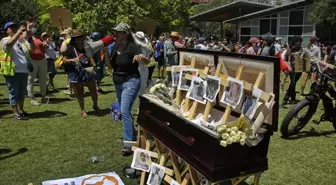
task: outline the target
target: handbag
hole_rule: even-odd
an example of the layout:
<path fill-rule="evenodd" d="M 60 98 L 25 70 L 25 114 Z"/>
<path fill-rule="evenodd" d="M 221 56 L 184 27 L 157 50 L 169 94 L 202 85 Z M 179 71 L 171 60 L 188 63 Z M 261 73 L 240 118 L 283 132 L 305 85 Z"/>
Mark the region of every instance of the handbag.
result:
<path fill-rule="evenodd" d="M 64 57 L 62 56 L 60 56 L 57 60 L 56 58 L 55 65 L 57 69 L 63 69 L 64 65 L 63 67 L 64 61 L 63 62 Z"/>

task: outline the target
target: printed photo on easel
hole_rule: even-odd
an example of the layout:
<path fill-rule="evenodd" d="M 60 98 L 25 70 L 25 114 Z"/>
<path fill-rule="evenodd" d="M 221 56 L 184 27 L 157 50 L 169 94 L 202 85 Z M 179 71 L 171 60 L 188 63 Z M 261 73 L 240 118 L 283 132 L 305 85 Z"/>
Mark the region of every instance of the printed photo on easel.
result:
<path fill-rule="evenodd" d="M 180 73 L 181 69 L 185 67 L 186 66 L 172 66 L 171 70 L 172 80 L 172 86 L 177 86 L 179 82 Z M 179 68 L 179 70 L 175 70 L 178 68 Z"/>
<path fill-rule="evenodd" d="M 131 166 L 132 168 L 143 171 L 148 172 L 150 171 L 150 166 L 152 162 L 151 161 L 150 152 L 147 151 L 142 149 L 137 149 L 134 151 L 133 160 Z"/>
<path fill-rule="evenodd" d="M 199 77 L 193 76 L 193 77 L 190 88 L 189 89 L 186 96 L 187 96 L 187 98 L 194 100 L 203 104 L 207 103 L 206 102 L 206 99 L 204 98 L 205 90 L 205 83 L 203 79 Z"/>
<path fill-rule="evenodd" d="M 243 82 L 234 78 L 229 77 L 228 80 L 229 80 L 229 84 L 226 88 L 222 97 L 221 102 L 227 105 L 232 107 L 234 109 L 240 104 L 243 94 Z"/>
<path fill-rule="evenodd" d="M 147 181 L 147 185 L 160 185 L 162 181 L 165 174 L 165 167 L 159 165 L 155 163 L 152 163 L 149 176 Z"/>
<path fill-rule="evenodd" d="M 260 89 L 256 88 L 254 88 L 251 94 L 246 96 L 243 102 L 242 109 L 243 110 L 241 110 L 244 115 L 251 120 L 252 120 L 256 112 L 258 103 L 262 92 Z"/>
<path fill-rule="evenodd" d="M 220 89 L 221 79 L 217 77 L 209 75 L 208 75 L 205 80 L 205 88 L 206 90 L 204 96 L 205 99 L 211 102 L 213 102 L 215 101 L 217 96 Z"/>
<path fill-rule="evenodd" d="M 174 180 L 171 180 L 170 185 L 181 185 L 179 183 Z"/>
<path fill-rule="evenodd" d="M 188 74 L 194 76 L 198 76 L 198 71 L 197 69 L 183 68 L 182 68 L 180 73 L 179 80 L 178 89 L 181 90 L 188 91 L 189 89 L 191 84 L 191 80 L 186 79 L 185 76 Z"/>

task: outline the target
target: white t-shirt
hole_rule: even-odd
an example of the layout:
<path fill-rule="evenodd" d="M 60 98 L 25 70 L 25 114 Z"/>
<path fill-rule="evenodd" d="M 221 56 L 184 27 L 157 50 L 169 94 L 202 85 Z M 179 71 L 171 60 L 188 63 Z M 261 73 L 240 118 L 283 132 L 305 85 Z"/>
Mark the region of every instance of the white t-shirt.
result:
<path fill-rule="evenodd" d="M 56 53 L 55 49 L 56 47 L 54 43 L 52 43 L 48 45 L 48 49 L 47 47 L 46 50 L 45 57 L 47 58 L 56 59 Z"/>
<path fill-rule="evenodd" d="M 29 56 L 29 52 L 27 49 L 27 48 L 29 49 L 30 45 L 26 40 L 22 39 L 18 39 L 18 41 L 14 44 L 12 48 L 7 48 L 6 45 L 9 39 L 9 37 L 6 37 L 1 40 L 1 44 L 3 51 L 10 49 L 11 55 L 12 53 L 12 60 L 14 61 L 15 65 L 15 72 L 18 73 L 28 73 L 28 61 L 27 57 Z M 24 45 L 23 43 L 25 43 L 25 47 Z M 22 48 L 22 52 L 21 50 Z"/>
<path fill-rule="evenodd" d="M 208 50 L 208 47 L 207 47 L 202 44 L 199 44 L 195 46 L 195 49 L 204 50 Z"/>

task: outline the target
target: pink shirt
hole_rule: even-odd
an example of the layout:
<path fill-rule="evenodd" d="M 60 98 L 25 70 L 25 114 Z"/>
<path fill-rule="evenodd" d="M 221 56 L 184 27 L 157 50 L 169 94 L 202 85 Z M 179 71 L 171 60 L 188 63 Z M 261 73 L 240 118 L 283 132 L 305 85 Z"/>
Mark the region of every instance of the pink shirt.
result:
<path fill-rule="evenodd" d="M 33 43 L 34 41 L 35 48 L 30 51 L 30 55 L 33 60 L 43 60 L 45 57 L 45 52 L 46 52 L 44 47 L 43 44 L 42 40 L 39 38 L 33 38 Z"/>

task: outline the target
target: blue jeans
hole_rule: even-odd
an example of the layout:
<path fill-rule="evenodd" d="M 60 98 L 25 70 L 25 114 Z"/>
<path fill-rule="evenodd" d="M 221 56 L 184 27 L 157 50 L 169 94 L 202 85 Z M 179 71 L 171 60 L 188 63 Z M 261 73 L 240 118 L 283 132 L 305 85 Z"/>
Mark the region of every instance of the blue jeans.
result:
<path fill-rule="evenodd" d="M 120 84 L 116 84 L 115 86 L 117 98 L 120 106 L 121 106 L 121 110 L 123 127 L 123 141 L 136 141 L 136 134 L 134 126 L 132 114 L 131 112 L 132 106 L 139 93 L 140 87 L 141 81 L 140 83 L 140 78 L 132 78 L 127 81 Z M 125 146 L 124 144 L 124 148 L 131 148 L 131 146 Z"/>
<path fill-rule="evenodd" d="M 9 101 L 12 106 L 16 105 L 19 103 L 23 102 L 25 97 L 25 93 L 27 88 L 28 80 L 28 73 L 15 73 L 15 75 L 13 76 L 5 76 L 6 82 L 8 89 L 9 97 Z"/>

